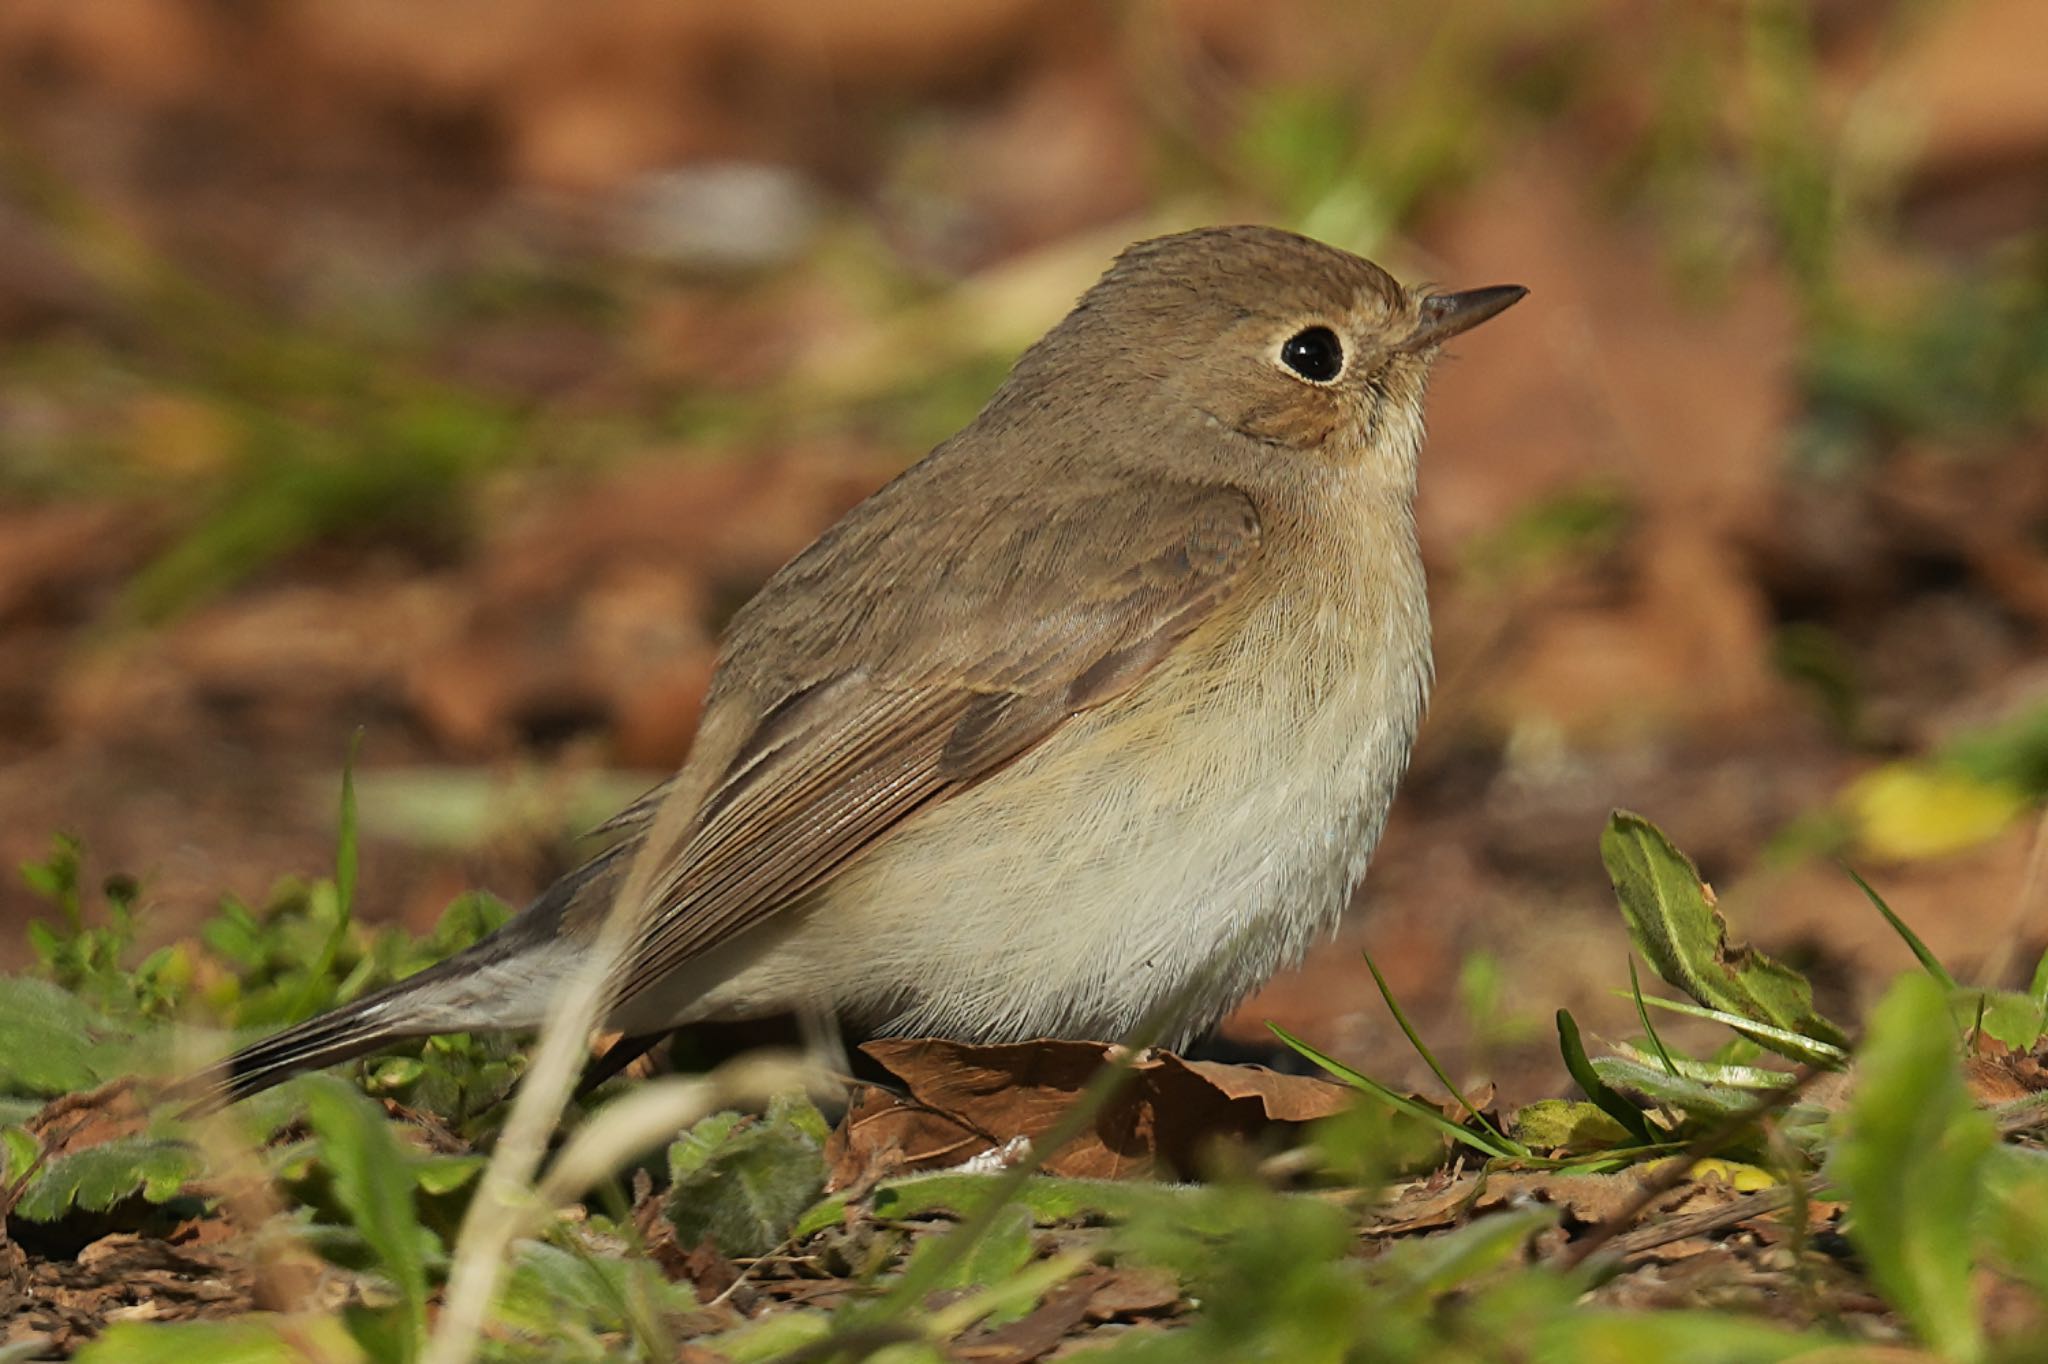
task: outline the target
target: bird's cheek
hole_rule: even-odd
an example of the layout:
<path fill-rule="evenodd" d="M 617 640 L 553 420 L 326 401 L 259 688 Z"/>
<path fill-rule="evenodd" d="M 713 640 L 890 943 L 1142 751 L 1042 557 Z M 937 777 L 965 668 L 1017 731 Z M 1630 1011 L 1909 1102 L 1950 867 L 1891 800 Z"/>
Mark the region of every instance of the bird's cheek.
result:
<path fill-rule="evenodd" d="M 1304 449 L 1319 447 L 1329 439 L 1337 424 L 1337 412 L 1328 404 L 1306 404 L 1298 401 L 1270 401 L 1250 406 L 1235 425 L 1240 432 L 1255 439 Z"/>

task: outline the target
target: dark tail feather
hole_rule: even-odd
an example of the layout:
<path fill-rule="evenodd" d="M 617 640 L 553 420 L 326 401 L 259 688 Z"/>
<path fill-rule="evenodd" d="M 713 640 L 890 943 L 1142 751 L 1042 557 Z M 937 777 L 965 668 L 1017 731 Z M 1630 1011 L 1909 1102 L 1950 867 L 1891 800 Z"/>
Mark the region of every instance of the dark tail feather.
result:
<path fill-rule="evenodd" d="M 181 1116 L 190 1117 L 216 1110 L 274 1086 L 299 1073 L 348 1061 L 375 1051 L 410 1035 L 379 1016 L 383 997 L 374 996 L 294 1026 L 245 1047 L 222 1062 L 176 1085 L 167 1097 L 188 1103 Z"/>
<path fill-rule="evenodd" d="M 187 1104 L 187 1115 L 210 1112 L 272 1087 L 301 1072 L 349 1061 L 410 1037 L 465 1030 L 531 1026 L 539 1021 L 546 1004 L 545 992 L 520 999 L 491 998 L 492 971 L 554 941 L 565 913 L 595 886 L 600 894 L 638 843 L 628 839 L 556 881 L 520 915 L 466 950 L 341 1008 L 292 1026 L 242 1049 L 219 1064 L 176 1085 L 167 1097 Z"/>
<path fill-rule="evenodd" d="M 647 1054 L 673 1034 L 669 1030 L 621 1037 L 614 1040 L 603 1054 L 594 1059 L 586 1068 L 572 1096 L 579 1101 L 587 1097 L 601 1085 Z"/>

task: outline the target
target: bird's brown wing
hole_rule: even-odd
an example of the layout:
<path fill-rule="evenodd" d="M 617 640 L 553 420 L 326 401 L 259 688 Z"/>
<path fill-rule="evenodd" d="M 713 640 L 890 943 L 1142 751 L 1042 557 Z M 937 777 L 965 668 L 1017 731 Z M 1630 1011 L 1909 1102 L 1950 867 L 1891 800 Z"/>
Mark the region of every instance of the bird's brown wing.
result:
<path fill-rule="evenodd" d="M 942 563 L 922 565 L 893 607 L 951 628 L 890 628 L 905 622 L 874 615 L 838 637 L 832 665 L 813 680 L 792 682 L 766 710 L 709 793 L 658 887 L 616 998 L 622 1001 L 654 986 L 685 961 L 747 929 L 826 881 L 914 812 L 970 785 L 1026 751 L 1071 716 L 1127 691 L 1229 597 L 1258 553 L 1261 527 L 1249 498 L 1231 488 L 1148 489 L 1135 516 L 1093 504 L 1079 528 L 1047 522 L 1003 529 L 1012 542 L 1000 561 L 1023 569 L 994 585 Z M 1120 533 L 1090 536 L 1085 530 L 1106 525 Z"/>

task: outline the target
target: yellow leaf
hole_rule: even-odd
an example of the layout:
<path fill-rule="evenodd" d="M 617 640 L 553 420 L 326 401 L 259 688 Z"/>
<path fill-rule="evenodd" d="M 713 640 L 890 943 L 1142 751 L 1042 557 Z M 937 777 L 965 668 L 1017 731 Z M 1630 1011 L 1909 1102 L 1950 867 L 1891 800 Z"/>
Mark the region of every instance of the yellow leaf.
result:
<path fill-rule="evenodd" d="M 1854 781 L 1846 794 L 1846 803 L 1862 846 L 1881 859 L 1913 859 L 1938 857 L 1988 842 L 2027 806 L 2024 793 L 2009 783 L 1983 781 L 1957 771 L 1897 762 L 1877 769 Z"/>

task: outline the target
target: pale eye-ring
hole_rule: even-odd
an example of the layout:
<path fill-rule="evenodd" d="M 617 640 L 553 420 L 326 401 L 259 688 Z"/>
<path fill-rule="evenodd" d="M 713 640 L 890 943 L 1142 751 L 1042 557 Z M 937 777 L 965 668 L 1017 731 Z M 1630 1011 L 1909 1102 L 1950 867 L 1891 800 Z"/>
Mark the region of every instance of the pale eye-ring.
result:
<path fill-rule="evenodd" d="M 1326 326 L 1314 325 L 1299 331 L 1285 341 L 1280 350 L 1280 361 L 1290 370 L 1301 377 L 1315 383 L 1327 383 L 1335 379 L 1342 371 L 1345 359 L 1342 343 L 1333 330 Z"/>

